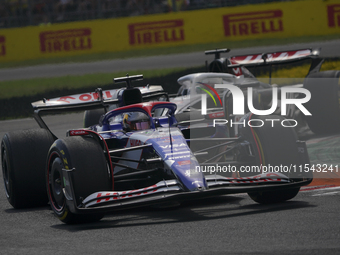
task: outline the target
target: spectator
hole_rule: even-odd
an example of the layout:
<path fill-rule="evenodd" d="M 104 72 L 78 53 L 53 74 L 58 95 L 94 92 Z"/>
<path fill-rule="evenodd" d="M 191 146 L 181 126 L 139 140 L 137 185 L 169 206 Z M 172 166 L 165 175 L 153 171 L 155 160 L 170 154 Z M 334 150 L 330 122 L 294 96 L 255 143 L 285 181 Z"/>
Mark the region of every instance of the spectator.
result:
<path fill-rule="evenodd" d="M 42 22 L 38 24 L 40 25 L 39 26 L 43 27 L 46 26 L 51 26 L 51 22 L 50 22 L 48 17 L 45 13 L 42 18 Z"/>
<path fill-rule="evenodd" d="M 27 14 L 28 10 L 28 0 L 8 0 L 10 15 L 15 17 L 16 20 L 20 26 L 27 24 L 28 22 Z"/>
<path fill-rule="evenodd" d="M 186 8 L 190 3 L 190 1 L 188 0 L 168 0 L 168 6 L 169 12 L 175 11 L 179 11 L 187 9 Z M 176 4 L 176 6 L 174 9 L 173 2 L 177 3 Z"/>
<path fill-rule="evenodd" d="M 2 4 L 0 4 L 0 27 L 7 27 L 9 25 L 8 22 L 9 12 L 9 8 L 8 1 L 6 1 Z"/>
<path fill-rule="evenodd" d="M 136 16 L 144 14 L 144 1 L 142 0 L 128 0 L 126 6 L 126 10 L 128 14 L 128 16 Z"/>
<path fill-rule="evenodd" d="M 82 20 L 83 19 L 89 19 L 89 11 L 91 7 L 91 2 L 88 0 L 79 0 L 77 3 L 77 10 Z"/>
<path fill-rule="evenodd" d="M 120 12 L 121 14 L 123 7 L 123 2 L 125 2 L 125 0 L 102 0 L 102 10 L 104 17 L 121 16 Z"/>
<path fill-rule="evenodd" d="M 62 21 L 64 18 L 65 13 L 68 8 L 72 8 L 74 5 L 73 0 L 59 0 L 59 1 L 55 6 L 55 12 L 58 13 L 57 21 Z"/>

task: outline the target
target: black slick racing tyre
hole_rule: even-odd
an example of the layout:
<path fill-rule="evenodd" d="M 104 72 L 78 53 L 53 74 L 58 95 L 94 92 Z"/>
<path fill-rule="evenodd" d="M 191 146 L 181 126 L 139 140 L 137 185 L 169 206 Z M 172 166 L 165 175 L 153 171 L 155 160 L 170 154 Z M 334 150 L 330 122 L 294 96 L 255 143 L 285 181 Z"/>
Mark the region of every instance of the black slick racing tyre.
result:
<path fill-rule="evenodd" d="M 104 114 L 105 114 L 105 110 L 103 108 L 99 108 L 101 109 L 87 110 L 85 111 L 83 120 L 83 124 L 85 128 L 87 128 L 94 125 L 98 124 L 101 116 Z"/>
<path fill-rule="evenodd" d="M 288 167 L 293 166 L 298 166 L 300 163 L 297 141 L 297 136 L 293 127 L 285 127 L 281 125 L 281 122 L 286 119 L 281 116 L 270 115 L 268 116 L 256 116 L 252 114 L 248 114 L 244 117 L 247 124 L 250 120 L 252 126 L 260 126 L 263 122 L 263 126 L 257 127 L 244 126 L 240 125 L 239 132 L 242 137 L 250 143 L 255 159 L 254 163 L 258 166 L 268 166 L 276 167 L 284 166 Z M 293 189 L 285 189 L 267 192 L 256 192 L 248 193 L 253 200 L 259 203 L 272 203 L 286 201 L 296 196 L 300 188 L 295 188 Z M 279 172 L 293 179 L 303 178 L 303 176 L 295 176 L 295 173 L 281 171 Z M 275 123 L 273 128 L 271 121 L 266 121 L 266 119 L 276 119 Z M 290 125 L 288 121 L 286 121 L 285 125 Z M 267 172 L 271 172 L 269 167 Z"/>
<path fill-rule="evenodd" d="M 268 204 L 281 202 L 289 200 L 295 197 L 298 193 L 300 189 L 301 188 L 292 188 L 294 189 L 289 189 L 281 190 L 273 192 L 256 192 L 248 193 L 248 194 L 252 200 L 258 203 L 264 204 Z"/>
<path fill-rule="evenodd" d="M 32 129 L 28 130 L 9 132 L 5 134 L 2 140 L 1 147 L 2 171 L 6 196 L 10 204 L 16 209 L 33 207 L 46 205 L 48 201 L 45 184 L 45 168 L 48 151 L 54 140 L 50 132 L 45 129 Z"/>
<path fill-rule="evenodd" d="M 326 71 L 322 72 L 314 73 L 306 77 L 304 81 L 304 88 L 310 91 L 311 95 L 310 101 L 305 104 L 306 109 L 313 115 L 309 116 L 306 116 L 306 121 L 308 125 L 313 132 L 317 134 L 323 134 L 340 132 L 340 112 L 339 95 L 340 93 L 339 88 L 340 84 L 339 83 L 340 71 Z"/>
<path fill-rule="evenodd" d="M 112 183 L 109 168 L 102 148 L 95 139 L 77 136 L 75 137 L 68 137 L 64 139 L 59 139 L 54 143 L 49 152 L 46 170 L 46 183 L 49 201 L 54 214 L 63 222 L 69 224 L 85 223 L 98 221 L 105 215 L 101 214 L 76 214 L 71 212 L 67 204 L 67 199 L 63 191 L 65 184 L 63 180 L 63 169 L 74 169 L 71 173 L 74 192 L 76 197 L 74 198 L 76 205 L 81 204 L 82 200 L 92 193 L 99 191 L 112 191 Z"/>

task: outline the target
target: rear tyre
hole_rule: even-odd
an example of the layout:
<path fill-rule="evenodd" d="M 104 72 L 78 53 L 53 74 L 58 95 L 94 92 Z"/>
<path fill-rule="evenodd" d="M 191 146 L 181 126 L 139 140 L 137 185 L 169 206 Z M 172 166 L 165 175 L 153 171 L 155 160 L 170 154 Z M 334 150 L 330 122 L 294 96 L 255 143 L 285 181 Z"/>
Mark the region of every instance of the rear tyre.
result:
<path fill-rule="evenodd" d="M 74 192 L 76 196 L 74 199 L 77 206 L 81 204 L 82 200 L 92 193 L 100 191 L 108 191 L 112 190 L 110 173 L 106 161 L 103 150 L 95 139 L 76 136 L 78 137 L 68 137 L 62 140 L 57 140 L 50 150 L 46 170 L 46 183 L 48 196 L 51 207 L 57 217 L 64 223 L 71 224 L 85 223 L 98 221 L 105 215 L 101 214 L 75 214 L 70 211 L 63 189 L 65 188 L 63 178 L 63 169 L 75 169 L 71 172 Z"/>
<path fill-rule="evenodd" d="M 297 142 L 297 136 L 293 127 L 282 127 L 281 122 L 285 119 L 281 116 L 255 116 L 251 114 L 247 114 L 245 117 L 245 122 L 251 121 L 251 125 L 258 126 L 263 122 L 263 126 L 259 127 L 252 127 L 246 126 L 244 127 L 240 125 L 239 132 L 242 137 L 250 143 L 255 159 L 255 164 L 258 166 L 287 166 L 297 166 L 301 163 Z M 291 199 L 296 196 L 300 188 L 296 188 L 292 189 L 289 189 L 266 192 L 254 192 L 248 193 L 253 200 L 259 203 L 273 203 L 285 201 Z M 300 180 L 305 177 L 298 173 L 296 174 L 281 172 L 281 173 L 286 175 L 293 180 Z M 273 128 L 271 121 L 267 121 L 264 119 L 276 119 L 275 123 Z M 284 125 L 290 125 L 287 120 Z"/>
<path fill-rule="evenodd" d="M 105 114 L 105 110 L 103 108 L 99 108 L 101 109 L 89 110 L 85 111 L 84 116 L 83 124 L 85 128 L 87 128 L 94 125 L 98 124 L 99 122 L 100 117 L 104 114 Z"/>
<path fill-rule="evenodd" d="M 312 131 L 317 134 L 335 133 L 340 131 L 340 116 L 339 93 L 339 83 L 340 71 L 325 71 L 312 74 L 306 77 L 304 81 L 304 88 L 310 91 L 311 95 L 311 99 L 305 105 L 312 115 L 310 116 L 306 116 L 307 123 Z"/>
<path fill-rule="evenodd" d="M 3 138 L 1 145 L 1 153 L 3 177 L 6 196 L 10 204 L 16 209 L 33 207 L 46 205 L 48 200 L 46 193 L 46 190 L 44 178 L 45 167 L 48 151 L 54 140 L 50 132 L 45 129 L 31 129 L 6 133 Z"/>

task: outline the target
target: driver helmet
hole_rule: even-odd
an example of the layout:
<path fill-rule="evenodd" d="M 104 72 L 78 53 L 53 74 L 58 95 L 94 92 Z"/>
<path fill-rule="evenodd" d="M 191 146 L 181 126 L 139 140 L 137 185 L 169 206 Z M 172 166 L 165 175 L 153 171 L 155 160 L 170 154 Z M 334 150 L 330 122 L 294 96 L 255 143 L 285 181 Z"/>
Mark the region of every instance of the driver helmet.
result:
<path fill-rule="evenodd" d="M 130 131 L 145 130 L 150 128 L 150 121 L 149 117 L 145 114 L 140 112 L 135 112 L 131 113 L 125 113 L 123 119 L 123 127 L 125 131 Z"/>

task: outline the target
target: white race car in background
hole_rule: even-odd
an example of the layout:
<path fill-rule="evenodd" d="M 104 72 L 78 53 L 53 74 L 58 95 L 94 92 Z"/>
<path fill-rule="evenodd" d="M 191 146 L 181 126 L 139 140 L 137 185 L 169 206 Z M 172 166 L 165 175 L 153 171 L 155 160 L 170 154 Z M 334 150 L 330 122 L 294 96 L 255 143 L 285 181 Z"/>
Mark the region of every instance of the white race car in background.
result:
<path fill-rule="evenodd" d="M 227 89 L 216 88 L 216 84 L 230 84 L 239 88 L 244 94 L 244 105 L 245 113 L 250 111 L 248 105 L 248 96 L 251 95 L 251 104 L 256 110 L 261 111 L 271 109 L 274 97 L 278 97 L 276 102 L 277 107 L 272 114 L 283 115 L 288 119 L 294 120 L 292 124 L 300 128 L 306 127 L 306 122 L 313 133 L 320 134 L 338 132 L 340 128 L 339 83 L 340 71 L 326 71 L 320 72 L 321 65 L 325 60 L 318 57 L 320 50 L 305 49 L 270 53 L 253 54 L 241 56 L 235 56 L 227 58 L 221 58 L 220 53 L 225 52 L 229 52 L 229 49 L 217 49 L 219 50 L 206 51 L 205 54 L 215 54 L 215 58 L 207 67 L 209 72 L 192 74 L 187 75 L 178 79 L 180 87 L 176 96 L 170 99 L 178 105 L 178 110 L 175 117 L 182 121 L 187 121 L 189 122 L 202 120 L 201 109 L 201 94 L 211 94 L 207 99 L 207 114 L 204 118 L 212 118 L 221 117 L 226 119 L 229 123 L 236 122 L 241 116 L 234 115 L 233 93 Z M 272 83 L 271 70 L 273 65 L 288 64 L 307 60 L 311 60 L 311 65 L 308 74 L 300 83 L 291 83 L 297 81 L 294 79 L 286 79 L 283 77 L 275 81 L 285 81 L 284 87 Z M 262 67 L 264 66 L 269 68 L 269 83 L 262 82 L 261 79 L 257 79 L 246 67 Z M 285 98 L 290 99 L 292 103 L 285 105 L 285 109 L 281 109 L 282 88 L 284 88 Z M 302 89 L 307 93 L 287 93 L 287 87 L 295 88 L 291 91 Z M 305 101 L 302 108 L 293 103 Z M 311 115 L 307 115 L 300 110 L 306 109 Z M 249 95 L 248 88 L 253 92 Z M 216 100 L 220 98 L 220 103 Z M 231 133 L 235 132 L 232 128 Z M 311 97 L 308 97 L 309 92 Z"/>

